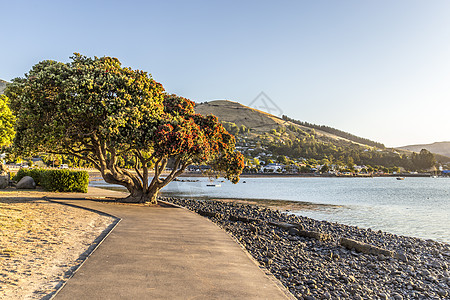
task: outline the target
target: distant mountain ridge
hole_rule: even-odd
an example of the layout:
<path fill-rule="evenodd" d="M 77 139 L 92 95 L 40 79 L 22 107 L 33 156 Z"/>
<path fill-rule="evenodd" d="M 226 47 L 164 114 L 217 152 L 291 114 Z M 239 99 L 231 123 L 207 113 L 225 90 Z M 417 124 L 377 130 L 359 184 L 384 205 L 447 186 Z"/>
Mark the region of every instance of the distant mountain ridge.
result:
<path fill-rule="evenodd" d="M 6 87 L 7 81 L 1 80 L 0 78 L 0 94 L 3 94 Z"/>
<path fill-rule="evenodd" d="M 450 141 L 446 141 L 442 142 L 437 142 L 429 144 L 424 144 L 410 145 L 399 147 L 395 147 L 398 149 L 406 150 L 414 152 L 419 152 L 423 149 L 425 149 L 431 152 L 439 154 L 445 156 L 450 157 Z"/>

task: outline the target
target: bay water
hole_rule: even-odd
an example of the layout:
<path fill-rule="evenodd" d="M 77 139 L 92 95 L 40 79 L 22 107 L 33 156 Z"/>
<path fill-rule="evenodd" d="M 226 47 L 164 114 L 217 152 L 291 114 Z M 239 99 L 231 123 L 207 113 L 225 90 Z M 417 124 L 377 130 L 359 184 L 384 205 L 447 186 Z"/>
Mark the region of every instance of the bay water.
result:
<path fill-rule="evenodd" d="M 173 181 L 161 191 L 161 196 L 171 196 L 200 199 L 239 199 L 256 201 L 268 201 L 281 204 L 288 202 L 298 204 L 291 206 L 290 212 L 319 220 L 323 220 L 389 232 L 397 234 L 435 240 L 450 243 L 450 178 L 419 178 L 409 177 L 404 180 L 397 180 L 393 177 L 366 178 L 280 177 L 268 177 L 242 178 L 238 184 L 233 184 L 220 178 L 212 181 L 204 177 L 179 177 L 180 181 Z M 94 186 L 104 187 L 109 185 L 100 180 L 90 183 Z M 214 184 L 221 186 L 207 186 Z"/>

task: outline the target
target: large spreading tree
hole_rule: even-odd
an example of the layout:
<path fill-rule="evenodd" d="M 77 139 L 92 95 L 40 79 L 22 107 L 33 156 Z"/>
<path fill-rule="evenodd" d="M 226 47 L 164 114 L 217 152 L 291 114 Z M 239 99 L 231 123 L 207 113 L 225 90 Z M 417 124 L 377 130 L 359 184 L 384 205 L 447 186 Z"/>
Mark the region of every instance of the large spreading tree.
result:
<path fill-rule="evenodd" d="M 91 58 L 76 53 L 68 64 L 49 60 L 40 62 L 34 66 L 24 78 L 17 78 L 8 86 L 6 93 L 11 101 L 11 106 L 17 117 L 16 136 L 13 144 L 20 153 L 27 154 L 44 152 L 71 155 L 89 162 L 99 170 L 106 182 L 125 186 L 131 194 L 123 201 L 145 203 L 156 203 L 157 192 L 182 173 L 189 164 L 207 163 L 217 172 L 233 182 L 237 183 L 244 166 L 242 154 L 235 150 L 235 140 L 218 121 L 214 115 L 204 116 L 195 113 L 193 101 L 165 93 L 163 87 L 145 72 L 122 67 L 118 59 L 109 57 Z M 119 161 L 125 157 L 134 156 L 135 166 L 134 171 L 118 167 Z M 169 162 L 171 166 L 171 172 L 161 177 Z"/>

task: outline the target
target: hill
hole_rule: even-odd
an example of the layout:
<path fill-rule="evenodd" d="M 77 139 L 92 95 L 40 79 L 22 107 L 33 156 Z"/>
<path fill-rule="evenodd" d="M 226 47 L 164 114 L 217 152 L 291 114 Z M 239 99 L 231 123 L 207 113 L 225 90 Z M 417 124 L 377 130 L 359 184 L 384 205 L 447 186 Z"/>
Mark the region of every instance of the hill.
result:
<path fill-rule="evenodd" d="M 334 128 L 324 126 L 320 126 L 304 122 L 297 121 L 285 116 L 280 118 L 263 111 L 252 108 L 239 103 L 227 100 L 216 100 L 212 101 L 196 104 L 195 111 L 203 115 L 212 114 L 218 117 L 219 121 L 234 123 L 239 127 L 244 126 L 253 132 L 260 134 L 288 126 L 293 127 L 308 133 L 312 133 L 321 140 L 330 141 L 330 140 L 351 142 L 365 146 L 374 146 L 361 141 L 364 140 L 370 142 L 369 140 L 357 137 L 339 130 L 334 129 L 334 133 L 330 129 Z M 380 148 L 385 148 L 382 144 L 372 142 L 379 145 Z M 356 138 L 352 140 L 350 136 Z"/>
<path fill-rule="evenodd" d="M 408 146 L 396 147 L 399 149 L 415 152 L 419 152 L 423 149 L 425 149 L 431 152 L 445 156 L 450 157 L 450 141 L 446 141 L 444 142 L 437 142 L 430 144 L 406 145 Z"/>
<path fill-rule="evenodd" d="M 4 90 L 6 87 L 7 82 L 3 80 L 0 79 L 0 94 L 3 94 Z"/>
<path fill-rule="evenodd" d="M 399 170 L 399 167 L 409 170 L 423 170 L 425 165 L 418 162 L 426 159 L 427 155 L 414 156 L 412 152 L 390 148 L 385 148 L 384 145 L 325 125 L 318 125 L 292 119 L 286 116 L 281 118 L 236 102 L 225 100 L 217 100 L 196 104 L 195 108 L 196 112 L 205 115 L 211 114 L 215 115 L 228 131 L 236 137 L 237 147 L 246 158 L 248 165 L 258 165 L 257 161 L 286 163 L 301 166 L 319 166 L 317 168 L 327 165 L 344 169 L 348 167 L 350 171 L 354 165 L 367 166 L 373 166 L 377 170 L 382 169 Z"/>

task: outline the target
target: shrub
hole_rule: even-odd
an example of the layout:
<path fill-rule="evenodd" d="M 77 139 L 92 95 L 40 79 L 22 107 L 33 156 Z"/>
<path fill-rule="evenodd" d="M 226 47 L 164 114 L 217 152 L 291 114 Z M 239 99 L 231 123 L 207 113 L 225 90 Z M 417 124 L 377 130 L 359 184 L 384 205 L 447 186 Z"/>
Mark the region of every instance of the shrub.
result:
<path fill-rule="evenodd" d="M 84 171 L 75 171 L 64 169 L 53 170 L 37 169 L 20 169 L 17 173 L 14 178 L 15 181 L 19 181 L 25 176 L 29 176 L 33 178 L 36 184 L 42 186 L 46 190 L 50 191 L 67 192 L 81 192 L 86 193 L 89 181 L 89 177 L 88 172 Z"/>
<path fill-rule="evenodd" d="M 84 171 L 74 171 L 64 169 L 60 170 L 46 170 L 41 178 L 41 181 L 43 188 L 49 191 L 68 192 L 79 192 L 86 193 L 88 188 L 89 178 L 88 172 Z"/>
<path fill-rule="evenodd" d="M 43 172 L 45 172 L 45 170 L 41 169 L 31 169 L 21 168 L 16 174 L 13 179 L 14 180 L 17 182 L 21 180 L 23 177 L 28 176 L 32 177 L 36 184 L 37 185 L 41 185 L 41 177 Z"/>

